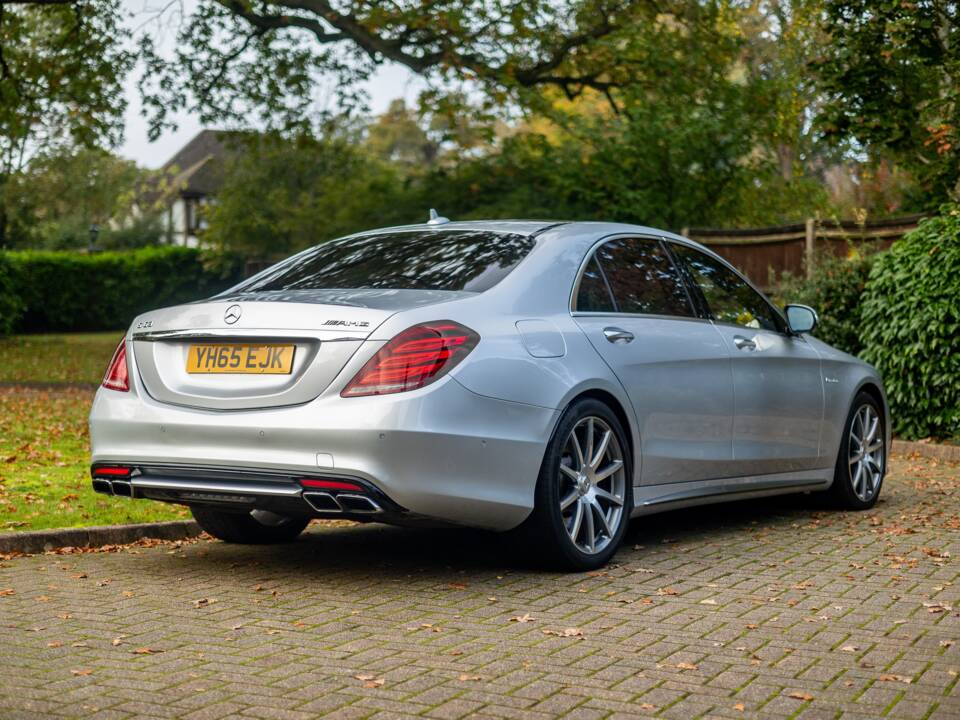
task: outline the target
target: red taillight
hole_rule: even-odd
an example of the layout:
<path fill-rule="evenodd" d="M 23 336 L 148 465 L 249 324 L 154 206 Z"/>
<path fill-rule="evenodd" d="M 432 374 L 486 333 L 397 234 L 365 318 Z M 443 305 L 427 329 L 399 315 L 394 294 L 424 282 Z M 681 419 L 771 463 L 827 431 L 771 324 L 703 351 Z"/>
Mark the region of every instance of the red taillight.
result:
<path fill-rule="evenodd" d="M 360 491 L 364 491 L 363 487 L 354 483 L 341 481 L 314 479 L 304 478 L 299 481 L 302 486 L 310 488 L 315 488 L 333 490 Z"/>
<path fill-rule="evenodd" d="M 93 469 L 92 473 L 94 477 L 128 477 L 131 473 L 131 468 L 120 466 L 101 466 Z"/>
<path fill-rule="evenodd" d="M 341 392 L 341 397 L 351 397 L 395 393 L 421 388 L 438 379 L 462 360 L 479 342 L 479 336 L 472 330 L 452 321 L 438 321 L 414 326 L 400 333 L 391 340 L 371 358 Z"/>
<path fill-rule="evenodd" d="M 126 359 L 126 346 L 124 337 L 120 342 L 116 349 L 102 382 L 102 387 L 118 391 L 125 392 L 129 391 L 128 369 Z"/>

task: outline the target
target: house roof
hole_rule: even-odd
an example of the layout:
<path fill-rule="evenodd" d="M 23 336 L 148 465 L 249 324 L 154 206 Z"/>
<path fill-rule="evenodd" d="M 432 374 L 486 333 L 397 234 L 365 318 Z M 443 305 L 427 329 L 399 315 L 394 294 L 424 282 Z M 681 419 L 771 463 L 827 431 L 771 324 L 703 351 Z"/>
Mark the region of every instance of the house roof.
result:
<path fill-rule="evenodd" d="M 243 139 L 244 133 L 233 131 L 206 129 L 195 136 L 164 164 L 161 174 L 169 179 L 171 190 L 181 195 L 201 196 L 214 194 L 222 187 L 224 161 L 238 151 L 239 141 Z"/>

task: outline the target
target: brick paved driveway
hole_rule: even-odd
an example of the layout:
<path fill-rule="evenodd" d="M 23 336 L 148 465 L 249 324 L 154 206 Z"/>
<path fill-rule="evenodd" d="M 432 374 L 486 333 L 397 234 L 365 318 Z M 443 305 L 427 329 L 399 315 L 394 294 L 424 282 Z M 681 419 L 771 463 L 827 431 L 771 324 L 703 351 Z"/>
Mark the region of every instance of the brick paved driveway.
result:
<path fill-rule="evenodd" d="M 206 542 L 99 553 L 15 558 L 0 565 L 0 717 L 94 716 L 98 717 L 283 718 L 398 716 L 574 717 L 659 716 L 675 718 L 712 717 L 960 717 L 960 613 L 952 607 L 960 605 L 960 467 L 899 457 L 879 508 L 859 515 L 822 512 L 809 499 L 789 498 L 668 514 L 634 523 L 626 545 L 606 572 L 564 575 L 534 571 L 511 562 L 509 548 L 481 533 L 362 527 L 322 527 L 291 547 L 249 548 Z"/>

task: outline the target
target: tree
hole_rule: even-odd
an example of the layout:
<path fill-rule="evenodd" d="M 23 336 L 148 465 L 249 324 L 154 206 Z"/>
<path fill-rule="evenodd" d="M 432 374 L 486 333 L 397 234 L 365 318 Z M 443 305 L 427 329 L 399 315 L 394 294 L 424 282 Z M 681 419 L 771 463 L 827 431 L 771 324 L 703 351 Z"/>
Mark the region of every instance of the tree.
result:
<path fill-rule="evenodd" d="M 8 186 L 8 197 L 11 216 L 22 230 L 9 244 L 13 247 L 40 247 L 52 249 L 85 248 L 90 242 L 91 226 L 97 226 L 97 246 L 104 249 L 137 246 L 155 243 L 160 239 L 158 217 L 142 208 L 135 214 L 133 207 L 139 192 L 145 187 L 149 173 L 131 161 L 120 158 L 104 150 L 79 147 L 67 147 L 45 152 L 32 160 L 28 167 L 11 177 Z"/>
<path fill-rule="evenodd" d="M 8 181 L 35 156 L 67 145 L 94 146 L 100 143 L 111 145 L 118 142 L 122 132 L 123 98 L 122 83 L 132 64 L 132 55 L 121 47 L 125 35 L 120 26 L 119 0 L 88 0 L 74 4 L 0 2 L 0 248 L 8 243 L 10 222 Z"/>
<path fill-rule="evenodd" d="M 375 158 L 351 137 L 332 135 L 319 139 L 307 134 L 298 134 L 291 137 L 269 134 L 250 137 L 228 162 L 224 173 L 225 181 L 207 215 L 208 227 L 202 239 L 218 250 L 237 252 L 247 257 L 275 259 L 326 240 L 364 229 L 423 218 L 405 215 L 407 205 L 402 181 L 397 169 Z"/>
<path fill-rule="evenodd" d="M 917 178 L 925 190 L 920 205 L 933 209 L 947 197 L 960 197 L 960 17 L 960 4 L 953 0 L 825 0 L 823 26 L 830 36 L 815 64 L 826 100 L 818 121 L 825 135 L 839 142 L 852 142 L 858 150 L 876 156 L 890 155 Z"/>

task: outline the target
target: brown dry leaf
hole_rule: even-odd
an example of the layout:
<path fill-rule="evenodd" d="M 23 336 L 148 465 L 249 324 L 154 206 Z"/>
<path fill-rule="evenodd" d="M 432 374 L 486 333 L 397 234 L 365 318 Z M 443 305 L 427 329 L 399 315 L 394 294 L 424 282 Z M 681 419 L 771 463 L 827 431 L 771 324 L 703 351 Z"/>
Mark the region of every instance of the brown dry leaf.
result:
<path fill-rule="evenodd" d="M 39 602 L 48 602 L 52 599 L 48 596 L 43 595 L 35 597 L 37 598 L 34 599 Z"/>
<path fill-rule="evenodd" d="M 357 679 L 362 681 L 362 687 L 370 689 L 376 688 L 382 686 L 385 682 L 384 678 L 379 678 L 374 675 L 361 673 L 354 676 Z"/>
<path fill-rule="evenodd" d="M 736 703 L 733 707 L 733 709 L 738 711 L 740 712 L 744 712 L 745 710 L 745 704 L 743 703 Z"/>
<path fill-rule="evenodd" d="M 908 677 L 900 675 L 894 674 L 884 674 L 879 677 L 880 682 L 901 682 L 907 684 L 912 683 L 912 677 Z"/>
<path fill-rule="evenodd" d="M 657 594 L 663 596 L 667 595 L 672 596 L 678 595 L 678 592 L 674 588 L 670 587 L 663 588 L 657 588 Z"/>
<path fill-rule="evenodd" d="M 111 645 L 116 646 L 120 646 L 123 642 L 123 637 L 116 637 L 111 641 Z"/>
<path fill-rule="evenodd" d="M 459 682 L 478 681 L 482 679 L 480 676 L 470 675 L 465 673 L 461 673 L 458 677 Z"/>
<path fill-rule="evenodd" d="M 525 623 L 532 622 L 536 620 L 528 613 L 521 616 L 510 617 L 510 622 Z"/>
<path fill-rule="evenodd" d="M 447 585 L 451 589 L 460 590 L 464 590 L 468 587 L 468 583 L 458 582 L 452 582 Z"/>
<path fill-rule="evenodd" d="M 130 598 L 134 597 L 134 592 L 130 591 L 123 591 L 121 595 L 125 598 Z"/>
<path fill-rule="evenodd" d="M 213 598 L 202 598 L 194 601 L 194 605 L 197 609 L 201 608 L 206 607 L 217 602 L 217 600 Z"/>
<path fill-rule="evenodd" d="M 952 640 L 941 640 L 939 644 L 941 648 L 942 647 L 947 648 L 954 646 L 954 641 Z"/>
<path fill-rule="evenodd" d="M 72 669 L 70 672 L 75 676 L 87 676 L 92 674 L 94 670 L 85 668 L 83 669 Z"/>
<path fill-rule="evenodd" d="M 681 670 L 697 670 L 698 666 L 697 665 L 685 662 L 680 662 L 675 665 L 675 667 Z"/>
<path fill-rule="evenodd" d="M 47 647 L 50 648 L 57 648 L 62 646 L 62 642 L 58 641 L 54 641 L 47 643 Z"/>
<path fill-rule="evenodd" d="M 141 647 L 134 650 L 133 651 L 134 654 L 155 654 L 164 652 L 163 650 L 149 647 Z"/>
<path fill-rule="evenodd" d="M 542 630 L 543 634 L 561 637 L 583 637 L 583 633 L 581 629 L 577 628 L 566 628 L 560 631 L 549 629 Z"/>
<path fill-rule="evenodd" d="M 847 652 L 857 652 L 859 649 L 859 647 L 854 645 L 846 645 L 841 648 L 842 651 Z"/>
<path fill-rule="evenodd" d="M 707 599 L 702 600 L 698 603 L 700 604 L 707 605 L 717 605 L 717 601 L 713 599 L 707 598 Z"/>
<path fill-rule="evenodd" d="M 0 589 L 0 597 L 15 595 L 15 590 L 11 588 L 3 588 L 5 589 Z"/>
<path fill-rule="evenodd" d="M 814 696 L 805 692 L 795 691 L 788 694 L 788 697 L 804 701 L 814 701 Z"/>
<path fill-rule="evenodd" d="M 646 711 L 651 711 L 655 710 L 657 706 L 648 702 L 644 702 L 639 704 L 639 709 Z"/>

